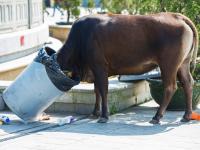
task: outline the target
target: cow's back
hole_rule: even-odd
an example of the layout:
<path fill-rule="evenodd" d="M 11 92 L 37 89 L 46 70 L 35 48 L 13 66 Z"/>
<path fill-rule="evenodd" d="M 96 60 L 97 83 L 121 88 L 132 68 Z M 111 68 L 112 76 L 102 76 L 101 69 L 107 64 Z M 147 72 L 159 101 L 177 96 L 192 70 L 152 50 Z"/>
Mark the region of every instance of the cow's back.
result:
<path fill-rule="evenodd" d="M 125 74 L 142 73 L 150 70 L 157 66 L 164 55 L 167 57 L 169 51 L 175 51 L 180 49 L 170 49 L 171 46 L 176 45 L 181 46 L 181 40 L 183 32 L 183 25 L 173 14 L 167 13 L 160 13 L 162 14 L 150 15 L 143 16 L 141 15 L 132 16 L 130 15 L 97 15 L 87 16 L 82 18 L 75 22 L 72 28 L 72 36 L 73 32 L 77 32 L 74 44 L 75 49 L 79 50 L 80 57 L 87 65 L 92 65 L 96 62 L 106 63 L 108 67 L 109 75 L 118 74 Z"/>

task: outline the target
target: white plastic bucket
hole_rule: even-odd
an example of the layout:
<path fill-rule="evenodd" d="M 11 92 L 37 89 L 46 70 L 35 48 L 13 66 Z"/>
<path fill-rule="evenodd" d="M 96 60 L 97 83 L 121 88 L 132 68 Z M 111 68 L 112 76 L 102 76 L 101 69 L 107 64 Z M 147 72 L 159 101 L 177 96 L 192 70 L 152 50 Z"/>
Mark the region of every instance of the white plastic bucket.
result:
<path fill-rule="evenodd" d="M 29 122 L 36 121 L 39 114 L 40 114 L 53 103 L 55 99 L 71 88 L 73 86 L 79 83 L 79 81 L 74 81 L 69 78 L 66 77 L 66 78 L 61 75 L 62 79 L 59 78 L 60 74 L 56 74 L 57 72 L 51 70 L 52 69 L 38 62 L 34 61 L 17 77 L 17 78 L 3 93 L 3 98 L 8 107 L 19 117 L 25 122 Z M 64 77 L 66 82 L 58 81 L 58 82 L 55 80 L 63 80 Z M 68 86 L 68 87 L 63 89 L 63 86 Z M 58 84 L 66 84 L 61 86 Z M 52 74 L 53 71 L 53 79 L 52 77 L 51 79 Z M 62 88 L 60 89 L 59 90 L 59 85 Z M 58 76 L 58 79 L 55 78 Z M 50 73 L 49 72 L 48 70 L 50 70 Z"/>

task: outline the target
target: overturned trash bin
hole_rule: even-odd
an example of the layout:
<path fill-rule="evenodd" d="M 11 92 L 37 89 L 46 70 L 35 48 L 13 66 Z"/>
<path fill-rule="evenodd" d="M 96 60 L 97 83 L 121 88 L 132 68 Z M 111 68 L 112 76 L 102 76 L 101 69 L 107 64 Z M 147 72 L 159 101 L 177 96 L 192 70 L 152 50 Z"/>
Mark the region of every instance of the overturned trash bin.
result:
<path fill-rule="evenodd" d="M 79 84 L 80 81 L 73 80 L 65 75 L 60 68 L 56 60 L 56 53 L 42 48 L 39 52 L 37 57 L 34 60 L 16 79 L 3 93 L 3 98 L 8 107 L 19 117 L 25 122 L 29 122 L 36 121 L 39 115 L 54 102 L 56 98 L 63 94 L 65 92 L 71 89 L 75 85 Z"/>

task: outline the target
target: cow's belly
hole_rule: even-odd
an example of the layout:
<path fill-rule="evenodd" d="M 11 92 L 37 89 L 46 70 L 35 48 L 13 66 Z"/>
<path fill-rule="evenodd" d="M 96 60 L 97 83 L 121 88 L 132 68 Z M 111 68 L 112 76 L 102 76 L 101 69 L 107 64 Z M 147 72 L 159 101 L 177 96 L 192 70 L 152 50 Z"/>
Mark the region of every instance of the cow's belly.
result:
<path fill-rule="evenodd" d="M 123 66 L 124 65 L 113 67 L 113 66 L 109 68 L 109 75 L 124 75 L 137 74 L 141 74 L 145 73 L 154 69 L 158 66 L 156 63 L 147 63 L 149 64 L 145 63 L 144 64 L 140 63 L 142 64 L 133 65 Z"/>

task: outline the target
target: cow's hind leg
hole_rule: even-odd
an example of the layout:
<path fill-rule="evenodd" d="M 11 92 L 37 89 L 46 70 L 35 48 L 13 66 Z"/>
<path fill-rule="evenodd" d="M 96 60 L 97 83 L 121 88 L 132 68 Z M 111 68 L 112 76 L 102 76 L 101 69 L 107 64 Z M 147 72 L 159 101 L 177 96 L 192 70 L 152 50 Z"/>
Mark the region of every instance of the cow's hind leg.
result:
<path fill-rule="evenodd" d="M 189 64 L 189 59 L 185 61 L 181 66 L 178 71 L 178 78 L 183 88 L 185 94 L 186 104 L 186 108 L 185 113 L 182 120 L 180 121 L 185 122 L 191 121 L 190 120 L 192 112 L 192 95 L 193 83 L 193 79 L 190 73 Z"/>
<path fill-rule="evenodd" d="M 162 118 L 165 111 L 173 95 L 176 90 L 177 86 L 176 81 L 177 71 L 176 67 L 172 68 L 168 68 L 167 66 L 163 67 L 166 69 L 162 69 L 162 68 L 161 66 L 161 71 L 162 77 L 164 88 L 163 100 L 155 115 L 150 122 L 150 123 L 154 124 L 158 124 L 161 118 Z"/>

